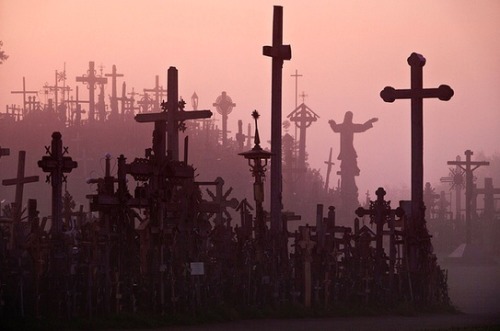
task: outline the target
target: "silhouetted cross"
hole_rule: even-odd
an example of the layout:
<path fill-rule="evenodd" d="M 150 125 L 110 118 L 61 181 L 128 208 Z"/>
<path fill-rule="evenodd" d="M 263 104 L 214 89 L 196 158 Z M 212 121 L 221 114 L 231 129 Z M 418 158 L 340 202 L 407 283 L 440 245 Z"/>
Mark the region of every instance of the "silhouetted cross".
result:
<path fill-rule="evenodd" d="M 25 77 L 23 77 L 23 87 L 22 91 L 11 91 L 12 94 L 23 94 L 23 107 L 25 110 L 26 112 L 26 103 L 27 105 L 26 96 L 28 94 L 38 94 L 38 91 L 28 91 L 26 90 Z"/>
<path fill-rule="evenodd" d="M 159 77 L 157 74 L 155 77 L 155 88 L 149 89 L 145 89 L 142 91 L 146 92 L 150 92 L 154 93 L 155 97 L 155 102 L 154 104 L 153 111 L 159 111 L 162 100 L 161 100 L 163 96 L 166 96 L 167 90 L 163 89 L 163 87 L 159 85 Z"/>
<path fill-rule="evenodd" d="M 87 75 L 80 76 L 76 77 L 76 81 L 86 83 L 88 87 L 89 91 L 89 117 L 88 115 L 89 122 L 93 122 L 95 118 L 95 97 L 94 90 L 97 84 L 103 84 L 107 83 L 107 78 L 101 77 L 96 76 L 95 65 L 93 61 L 89 61 L 89 70 L 87 71 Z"/>
<path fill-rule="evenodd" d="M 412 216 L 418 224 L 423 221 L 423 186 L 424 188 L 423 178 L 423 98 L 438 98 L 444 101 L 449 101 L 455 92 L 447 85 L 441 85 L 437 88 L 433 88 L 423 89 L 423 71 L 422 69 L 426 62 L 425 58 L 421 55 L 413 52 L 408 59 L 408 63 L 411 67 L 411 89 L 395 89 L 392 87 L 386 87 L 380 93 L 381 98 L 386 102 L 393 102 L 397 99 L 411 99 L 411 134 L 412 148 L 411 171 L 412 183 L 411 187 L 412 193 Z"/>
<path fill-rule="evenodd" d="M 118 102 L 117 93 L 116 78 L 118 77 L 122 77 L 125 75 L 117 73 L 116 65 L 112 65 L 112 73 L 110 74 L 105 74 L 106 77 L 111 77 L 112 83 L 112 93 L 110 105 L 111 110 L 111 114 L 115 116 L 118 114 Z"/>

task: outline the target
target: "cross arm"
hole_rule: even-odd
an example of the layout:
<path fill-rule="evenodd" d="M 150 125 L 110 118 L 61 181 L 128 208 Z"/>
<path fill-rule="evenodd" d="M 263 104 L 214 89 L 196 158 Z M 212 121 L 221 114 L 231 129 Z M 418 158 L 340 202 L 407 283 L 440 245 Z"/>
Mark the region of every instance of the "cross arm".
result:
<path fill-rule="evenodd" d="M 370 210 L 365 209 L 362 207 L 360 207 L 356 209 L 355 213 L 358 217 L 362 217 L 366 215 L 370 215 L 372 214 Z"/>
<path fill-rule="evenodd" d="M 28 183 L 37 182 L 39 181 L 39 176 L 29 176 L 20 179 L 16 178 L 10 179 L 6 179 L 2 180 L 2 185 L 6 186 L 10 186 L 19 184 L 20 183 L 24 184 Z"/>
<path fill-rule="evenodd" d="M 437 88 L 433 88 L 416 90 L 406 89 L 396 89 L 392 87 L 388 86 L 383 89 L 380 93 L 381 98 L 386 102 L 392 103 L 397 99 L 410 99 L 414 97 L 423 98 L 438 98 L 443 101 L 449 101 L 454 94 L 454 92 L 449 85 L 441 85 Z"/>
<path fill-rule="evenodd" d="M 290 60 L 291 58 L 291 46 L 289 45 L 281 45 L 277 46 L 263 46 L 263 55 L 282 60 Z"/>

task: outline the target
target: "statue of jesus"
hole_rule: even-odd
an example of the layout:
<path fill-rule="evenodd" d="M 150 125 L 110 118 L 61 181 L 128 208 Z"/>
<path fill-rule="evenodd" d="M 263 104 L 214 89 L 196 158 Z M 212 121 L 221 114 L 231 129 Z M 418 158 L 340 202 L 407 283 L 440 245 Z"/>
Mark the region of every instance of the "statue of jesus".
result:
<path fill-rule="evenodd" d="M 363 124 L 357 124 L 353 123 L 353 114 L 351 111 L 347 111 L 344 118 L 344 122 L 338 125 L 334 120 L 330 120 L 329 123 L 333 131 L 340 134 L 340 143 L 341 141 L 340 152 L 338 159 L 342 161 L 340 166 L 341 170 L 341 174 L 345 175 L 358 176 L 360 172 L 359 168 L 357 166 L 357 154 L 354 148 L 353 143 L 354 133 L 360 133 L 372 128 L 374 122 L 378 121 L 378 118 L 373 118 L 367 121 Z"/>

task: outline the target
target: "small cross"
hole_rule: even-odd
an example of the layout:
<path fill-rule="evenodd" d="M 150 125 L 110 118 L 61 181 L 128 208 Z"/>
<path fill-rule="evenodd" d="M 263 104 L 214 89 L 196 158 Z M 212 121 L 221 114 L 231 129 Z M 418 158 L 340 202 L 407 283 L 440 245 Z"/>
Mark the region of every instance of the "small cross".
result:
<path fill-rule="evenodd" d="M 27 91 L 26 88 L 25 77 L 23 77 L 23 87 L 22 91 L 11 91 L 11 94 L 23 94 L 23 107 L 26 111 L 26 106 L 27 102 L 26 99 L 26 95 L 31 94 L 37 94 L 38 96 L 38 91 Z"/>
<path fill-rule="evenodd" d="M 302 103 L 306 102 L 305 101 L 305 99 L 308 95 L 303 91 L 300 95 L 300 96 L 302 99 Z"/>
<path fill-rule="evenodd" d="M 145 89 L 142 91 L 146 92 L 150 92 L 154 93 L 155 97 L 154 107 L 153 107 L 152 111 L 155 112 L 159 112 L 160 110 L 161 100 L 163 96 L 165 96 L 168 91 L 161 86 L 159 84 L 159 77 L 157 74 L 155 77 L 155 88 L 149 89 Z"/>

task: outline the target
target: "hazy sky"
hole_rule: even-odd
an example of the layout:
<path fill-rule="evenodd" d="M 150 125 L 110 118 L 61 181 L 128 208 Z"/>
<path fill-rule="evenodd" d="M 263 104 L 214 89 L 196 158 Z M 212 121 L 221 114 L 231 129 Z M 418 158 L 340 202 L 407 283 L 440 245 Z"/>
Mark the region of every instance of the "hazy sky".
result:
<path fill-rule="evenodd" d="M 236 104 L 228 124 L 234 135 L 238 118 L 248 124 L 252 109 L 260 110 L 263 141 L 270 138 L 271 59 L 262 55 L 262 46 L 271 44 L 273 4 L 284 6 L 284 42 L 292 46 L 292 60 L 285 62 L 283 70 L 283 118 L 295 107 L 295 80 L 290 76 L 297 70 L 304 76 L 299 79 L 299 91 L 307 93 L 306 104 L 321 117 L 308 132 L 307 144 L 310 164 L 325 174 L 324 162 L 331 146 L 338 155 L 340 137 L 331 131 L 327 120 L 342 121 L 345 111 L 353 111 L 355 122 L 363 122 L 373 117 L 379 118 L 373 129 L 354 137 L 361 175 L 357 180 L 361 194 L 368 189 L 373 192 L 378 186 L 410 185 L 410 101 L 402 100 L 389 104 L 382 101 L 378 94 L 387 84 L 396 88 L 408 88 L 410 84 L 410 68 L 406 61 L 411 52 L 419 52 L 427 58 L 424 74 L 424 88 L 447 84 L 456 91 L 452 101 L 424 100 L 425 180 L 435 182 L 448 173 L 447 161 L 469 149 L 489 155 L 500 152 L 500 0 L 353 1 L 245 1 L 223 0 L 204 1 L 52 0 L 0 0 L 0 38 L 9 57 L 0 67 L 0 106 L 3 113 L 7 104 L 22 104 L 22 96 L 9 93 L 22 87 L 22 77 L 26 76 L 27 88 L 41 90 L 45 83 L 54 84 L 54 70 L 62 70 L 65 62 L 69 86 L 76 87 L 75 77 L 86 73 L 89 60 L 104 67 L 104 73 L 110 73 L 113 63 L 124 76 L 118 83 L 124 80 L 137 91 L 154 86 L 155 75 L 159 75 L 164 88 L 169 65 L 179 68 L 179 94 L 188 100 L 195 90 L 200 100 L 200 108 L 209 108 L 222 91 L 227 91 Z M 87 97 L 86 90 L 79 82 L 82 99 Z M 0 133 L 0 145 L 9 139 Z"/>

